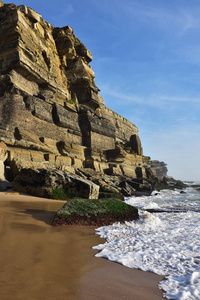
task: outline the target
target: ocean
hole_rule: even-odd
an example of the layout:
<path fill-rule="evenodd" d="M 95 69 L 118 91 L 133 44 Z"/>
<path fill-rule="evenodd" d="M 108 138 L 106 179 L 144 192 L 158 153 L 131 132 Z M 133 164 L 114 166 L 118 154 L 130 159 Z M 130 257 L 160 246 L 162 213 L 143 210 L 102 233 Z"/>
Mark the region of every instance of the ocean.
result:
<path fill-rule="evenodd" d="M 166 276 L 159 284 L 159 288 L 163 290 L 163 296 L 168 299 L 185 300 L 195 300 L 200 299 L 200 182 L 188 182 L 189 187 L 181 190 L 165 190 L 158 192 L 154 191 L 150 197 L 134 197 L 126 198 L 125 202 L 138 208 L 140 217 L 137 221 L 123 223 L 115 223 L 112 225 L 99 228 L 96 231 L 101 237 L 106 239 L 106 243 L 93 247 L 99 250 L 96 257 L 103 257 L 121 264 L 130 268 L 136 268 Z"/>

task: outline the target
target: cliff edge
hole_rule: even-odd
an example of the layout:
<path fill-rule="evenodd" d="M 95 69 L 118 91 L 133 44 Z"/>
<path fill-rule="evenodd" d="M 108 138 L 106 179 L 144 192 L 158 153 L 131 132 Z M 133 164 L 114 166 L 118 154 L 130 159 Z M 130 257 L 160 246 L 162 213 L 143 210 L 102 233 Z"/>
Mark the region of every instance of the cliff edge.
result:
<path fill-rule="evenodd" d="M 0 2 L 0 142 L 0 170 L 1 180 L 14 181 L 16 190 L 26 191 L 19 176 L 21 171 L 25 169 L 38 170 L 53 170 L 67 174 L 73 174 L 100 186 L 100 191 L 118 191 L 130 196 L 135 190 L 151 190 L 151 185 L 147 180 L 153 175 L 148 165 L 150 158 L 143 155 L 141 143 L 136 125 L 105 106 L 104 102 L 95 83 L 95 76 L 90 64 L 92 60 L 92 54 L 86 47 L 75 35 L 71 27 L 55 28 L 50 24 L 42 19 L 41 15 L 25 5 L 5 4 Z"/>

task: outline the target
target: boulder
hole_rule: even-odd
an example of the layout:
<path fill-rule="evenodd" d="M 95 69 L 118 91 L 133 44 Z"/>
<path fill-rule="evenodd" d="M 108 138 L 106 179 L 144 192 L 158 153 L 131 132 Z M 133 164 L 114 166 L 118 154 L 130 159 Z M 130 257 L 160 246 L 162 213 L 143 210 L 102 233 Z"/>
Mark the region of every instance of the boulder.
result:
<path fill-rule="evenodd" d="M 80 177 L 81 176 L 76 175 L 63 171 L 59 171 L 55 169 L 22 169 L 19 174 L 15 177 L 13 185 L 14 190 L 21 192 L 30 194 L 41 197 L 50 197 L 53 190 L 56 189 L 65 189 L 66 193 L 71 197 L 75 196 L 78 197 L 82 197 L 90 199 L 98 199 L 99 193 L 99 186 L 88 180 Z"/>
<path fill-rule="evenodd" d="M 122 194 L 127 197 L 134 195 L 135 191 L 136 191 L 130 184 L 125 181 L 123 183 L 123 180 L 120 184 L 121 189 L 122 187 L 121 192 Z"/>
<path fill-rule="evenodd" d="M 135 220 L 139 217 L 138 213 L 138 209 L 123 202 L 118 199 L 99 199 L 95 200 L 81 199 L 71 199 L 57 212 L 53 221 L 52 225 L 56 226 L 61 225 L 87 225 L 100 226 L 107 225 L 111 224 L 115 222 L 120 222 L 131 221 Z"/>

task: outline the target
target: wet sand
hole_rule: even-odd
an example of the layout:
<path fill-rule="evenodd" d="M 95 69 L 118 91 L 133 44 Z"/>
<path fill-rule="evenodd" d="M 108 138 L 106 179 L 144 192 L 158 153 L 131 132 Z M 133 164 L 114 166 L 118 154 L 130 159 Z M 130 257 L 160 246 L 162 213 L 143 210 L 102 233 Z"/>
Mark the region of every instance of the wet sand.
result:
<path fill-rule="evenodd" d="M 20 300 L 53 300 L 57 299 L 62 300 L 116 300 L 120 299 L 137 300 L 156 300 L 163 299 L 162 293 L 157 286 L 162 277 L 148 272 L 143 272 L 138 270 L 126 268 L 118 264 L 94 256 L 97 251 L 91 247 L 105 241 L 94 234 L 94 227 L 84 227 L 66 226 L 53 228 L 50 225 L 56 211 L 63 206 L 64 202 L 39 198 L 34 197 L 8 193 L 0 193 L 0 300 Z"/>

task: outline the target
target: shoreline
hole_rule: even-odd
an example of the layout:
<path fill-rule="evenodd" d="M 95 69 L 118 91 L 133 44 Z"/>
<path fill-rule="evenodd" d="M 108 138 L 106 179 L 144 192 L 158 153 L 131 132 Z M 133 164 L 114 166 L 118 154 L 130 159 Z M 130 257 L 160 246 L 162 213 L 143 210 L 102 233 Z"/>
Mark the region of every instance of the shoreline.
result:
<path fill-rule="evenodd" d="M 52 220 L 56 211 L 64 205 L 64 201 L 53 200 L 35 197 L 12 192 L 8 193 L 0 192 L 0 225 L 1 253 L 0 260 L 1 268 L 0 272 L 1 300 L 13 299 L 17 299 L 41 300 L 45 299 L 52 300 L 56 298 L 60 300 L 116 300 L 120 299 L 141 300 L 159 300 L 163 299 L 162 292 L 158 287 L 158 282 L 164 277 L 155 274 L 125 267 L 117 263 L 101 258 L 93 257 L 98 252 L 91 247 L 104 242 L 94 231 L 95 227 L 71 226 L 54 227 L 50 226 Z"/>

